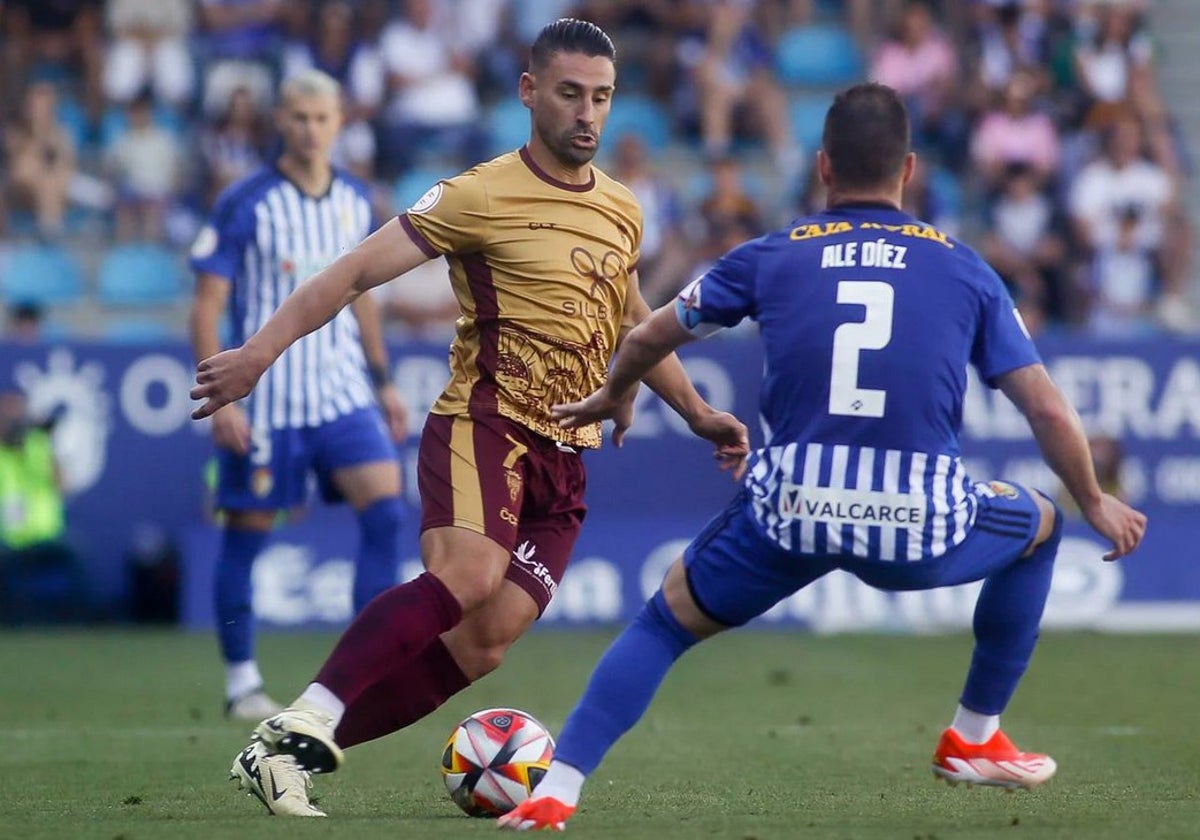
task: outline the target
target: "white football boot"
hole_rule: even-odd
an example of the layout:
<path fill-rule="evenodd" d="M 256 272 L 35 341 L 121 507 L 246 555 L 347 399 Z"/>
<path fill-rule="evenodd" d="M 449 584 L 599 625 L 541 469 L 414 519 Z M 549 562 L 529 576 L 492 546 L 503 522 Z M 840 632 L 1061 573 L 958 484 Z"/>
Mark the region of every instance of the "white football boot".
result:
<path fill-rule="evenodd" d="M 259 800 L 272 815 L 305 817 L 326 817 L 325 813 L 314 806 L 309 799 L 311 784 L 309 774 L 300 769 L 295 758 L 289 755 L 270 755 L 261 742 L 253 742 L 239 753 L 230 770 L 230 779 L 238 782 L 238 787 Z"/>
<path fill-rule="evenodd" d="M 338 770 L 344 761 L 343 752 L 335 742 L 333 718 L 326 712 L 301 700 L 297 700 L 293 705 L 262 721 L 254 730 L 253 737 L 263 745 L 270 754 L 282 754 L 295 757 L 299 769 L 314 773 L 328 773 Z"/>

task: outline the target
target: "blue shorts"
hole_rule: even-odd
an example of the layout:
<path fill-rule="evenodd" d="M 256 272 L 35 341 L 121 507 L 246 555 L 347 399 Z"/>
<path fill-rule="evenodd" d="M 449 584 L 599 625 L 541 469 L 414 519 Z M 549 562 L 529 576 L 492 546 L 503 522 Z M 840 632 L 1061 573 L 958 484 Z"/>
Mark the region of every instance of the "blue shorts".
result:
<path fill-rule="evenodd" d="M 388 434 L 378 408 L 360 409 L 319 426 L 289 429 L 265 430 L 252 435 L 251 451 L 246 455 L 239 455 L 226 450 L 218 450 L 218 478 L 216 502 L 218 509 L 241 510 L 280 510 L 304 504 L 308 498 L 308 480 L 310 472 L 315 473 L 322 499 L 327 502 L 341 502 L 341 497 L 332 481 L 332 473 L 342 468 L 379 461 L 397 460 L 397 451 Z"/>
<path fill-rule="evenodd" d="M 1027 489 L 1012 485 L 1008 495 L 978 494 L 977 522 L 962 542 L 937 558 L 914 562 L 865 560 L 847 555 L 805 554 L 784 550 L 761 535 L 747 510 L 741 495 L 707 525 L 683 553 L 689 589 L 699 608 L 712 619 L 727 626 L 739 626 L 762 614 L 783 599 L 837 568 L 848 571 L 875 588 L 891 591 L 918 590 L 957 585 L 983 579 L 1019 560 L 1037 533 L 1040 518 L 1036 502 Z M 988 524 L 1003 518 L 1003 528 Z"/>

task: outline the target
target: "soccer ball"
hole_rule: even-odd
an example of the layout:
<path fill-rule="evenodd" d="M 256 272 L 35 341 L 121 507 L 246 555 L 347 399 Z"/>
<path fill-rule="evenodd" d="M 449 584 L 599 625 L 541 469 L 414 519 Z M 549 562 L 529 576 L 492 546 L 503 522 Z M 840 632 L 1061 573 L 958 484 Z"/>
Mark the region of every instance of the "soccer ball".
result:
<path fill-rule="evenodd" d="M 554 741 L 548 731 L 531 715 L 515 709 L 495 708 L 476 712 L 458 724 L 448 738 L 442 754 L 441 773 L 451 799 L 469 816 L 496 817 L 506 814 L 527 798 L 548 769 L 554 750 Z"/>

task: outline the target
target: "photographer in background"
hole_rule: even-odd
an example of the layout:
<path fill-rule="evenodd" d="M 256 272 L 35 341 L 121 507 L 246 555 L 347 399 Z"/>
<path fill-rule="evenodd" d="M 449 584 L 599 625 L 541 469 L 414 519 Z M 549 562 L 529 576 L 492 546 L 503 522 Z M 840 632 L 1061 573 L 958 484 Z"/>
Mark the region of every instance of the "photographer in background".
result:
<path fill-rule="evenodd" d="M 0 392 L 0 623 L 80 617 L 85 594 L 83 577 L 73 550 L 65 541 L 65 518 L 61 482 L 50 435 L 57 415 L 39 423 L 29 417 L 24 393 L 15 390 Z"/>

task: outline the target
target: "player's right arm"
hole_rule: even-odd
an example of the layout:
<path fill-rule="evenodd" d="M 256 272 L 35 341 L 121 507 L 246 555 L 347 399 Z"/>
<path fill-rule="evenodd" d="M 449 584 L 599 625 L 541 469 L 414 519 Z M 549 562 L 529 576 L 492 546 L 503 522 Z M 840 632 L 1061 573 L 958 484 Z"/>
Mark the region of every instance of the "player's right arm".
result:
<path fill-rule="evenodd" d="M 197 277 L 189 319 L 189 333 L 194 357 L 197 362 L 215 355 L 220 351 L 219 322 L 225 311 L 230 291 L 230 281 L 226 278 L 207 271 L 200 271 Z M 241 454 L 249 453 L 251 438 L 250 422 L 239 405 L 227 405 L 214 414 L 212 432 L 216 446 Z"/>
<path fill-rule="evenodd" d="M 1113 549 L 1103 557 L 1107 560 L 1114 560 L 1133 551 L 1144 536 L 1147 521 L 1145 515 L 1100 489 L 1084 429 L 1077 413 L 1051 379 L 1042 364 L 1022 366 L 996 378 L 996 384 L 1027 418 L 1044 459 L 1060 479 L 1091 526 L 1113 543 Z"/>
<path fill-rule="evenodd" d="M 265 371 L 292 343 L 322 326 L 361 294 L 398 276 L 427 261 L 429 257 L 404 230 L 398 220 L 393 219 L 311 278 L 290 295 L 264 325 L 240 347 L 219 353 L 200 362 L 191 398 L 206 401 L 191 415 L 197 419 L 211 415 L 223 406 L 245 396 Z"/>

